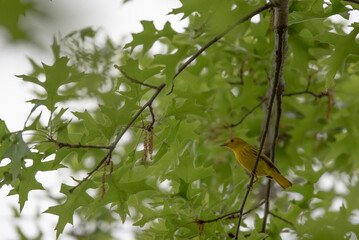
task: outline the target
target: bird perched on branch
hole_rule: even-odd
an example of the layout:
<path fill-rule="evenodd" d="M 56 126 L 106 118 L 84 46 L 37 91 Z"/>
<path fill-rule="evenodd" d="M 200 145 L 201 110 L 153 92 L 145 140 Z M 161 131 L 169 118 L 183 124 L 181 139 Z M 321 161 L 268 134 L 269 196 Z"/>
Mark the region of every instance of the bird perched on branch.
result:
<path fill-rule="evenodd" d="M 243 167 L 251 174 L 253 170 L 258 152 L 258 148 L 255 147 L 249 144 L 240 138 L 231 138 L 221 145 L 226 147 L 230 149 L 234 152 L 237 162 Z M 282 188 L 286 189 L 292 186 L 292 183 L 288 179 L 284 177 L 273 163 L 264 153 L 261 153 L 255 173 L 254 178 L 255 176 L 255 183 L 258 179 L 257 175 L 258 176 L 266 176 L 274 179 Z"/>

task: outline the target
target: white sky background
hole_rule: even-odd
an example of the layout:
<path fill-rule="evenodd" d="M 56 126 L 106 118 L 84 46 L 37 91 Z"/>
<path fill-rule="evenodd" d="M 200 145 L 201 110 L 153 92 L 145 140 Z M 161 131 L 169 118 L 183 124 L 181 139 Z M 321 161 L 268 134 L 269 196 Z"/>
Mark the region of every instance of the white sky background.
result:
<path fill-rule="evenodd" d="M 82 29 L 86 27 L 101 28 L 101 32 L 110 36 L 113 41 L 123 43 L 123 39 L 130 40 L 133 32 L 142 31 L 141 20 L 153 20 L 156 27 L 160 30 L 166 21 L 170 21 L 176 30 L 183 29 L 187 21 L 180 21 L 181 16 L 166 15 L 173 9 L 182 6 L 178 0 L 133 0 L 123 5 L 121 0 L 106 0 L 102 1 L 94 0 L 38 0 L 39 5 L 51 11 L 47 13 L 55 17 L 54 21 L 46 22 L 37 21 L 35 31 L 35 39 L 39 41 L 39 45 L 47 48 L 41 49 L 29 44 L 8 44 L 4 38 L 0 36 L 0 118 L 5 121 L 10 131 L 16 131 L 22 129 L 24 122 L 33 105 L 25 102 L 35 97 L 31 94 L 32 84 L 23 82 L 14 75 L 29 74 L 31 67 L 27 57 L 31 57 L 38 65 L 42 62 L 49 64 L 53 63 L 50 46 L 54 36 L 64 36 L 73 31 Z M 4 186 L 0 191 L 0 226 L 1 240 L 15 240 L 17 236 L 15 226 L 19 226 L 28 237 L 36 237 L 38 233 L 36 230 L 39 225 L 44 234 L 43 239 L 57 239 L 54 230 L 57 220 L 57 216 L 48 214 L 35 215 L 38 211 L 42 212 L 56 203 L 47 200 L 44 191 L 31 191 L 20 218 L 15 220 L 12 207 L 19 209 L 17 196 L 6 197 L 11 187 Z M 59 196 L 60 184 L 70 180 L 69 172 L 65 168 L 58 171 L 39 174 L 36 177 L 50 194 Z M 131 222 L 123 227 L 115 225 L 115 230 L 118 238 L 129 240 L 135 238 L 130 230 Z M 75 239 L 63 234 L 58 239 L 65 240 Z M 67 225 L 64 232 L 71 231 L 72 225 Z M 0 35 L 6 33 L 0 29 Z M 75 226 L 78 220 L 74 218 Z"/>

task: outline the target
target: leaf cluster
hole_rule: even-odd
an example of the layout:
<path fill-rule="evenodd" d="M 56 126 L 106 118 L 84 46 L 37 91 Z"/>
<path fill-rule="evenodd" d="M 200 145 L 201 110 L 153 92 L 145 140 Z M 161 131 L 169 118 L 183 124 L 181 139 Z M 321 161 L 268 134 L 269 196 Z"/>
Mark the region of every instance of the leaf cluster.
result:
<path fill-rule="evenodd" d="M 72 224 L 74 213 L 98 226 L 84 234 L 95 239 L 116 239 L 111 227 L 101 228 L 98 224 L 102 221 L 109 226 L 116 221 L 134 221 L 137 239 L 227 239 L 235 233 L 235 219 L 225 219 L 198 226 L 197 220 L 208 220 L 238 210 L 248 182 L 247 174 L 238 166 L 230 152 L 219 147 L 230 135 L 240 136 L 255 146 L 261 133 L 262 111 L 258 108 L 236 127 L 227 127 L 237 122 L 263 98 L 269 86 L 266 71 L 270 70 L 274 39 L 271 23 L 271 12 L 260 13 L 259 22 L 249 21 L 238 26 L 203 53 L 177 77 L 174 91 L 170 96 L 161 91 L 152 104 L 153 114 L 147 107 L 134 122 L 112 153 L 113 169 L 104 171 L 103 166 L 70 194 L 71 185 L 62 184 L 61 191 L 64 197 L 45 212 L 59 216 L 56 228 L 58 238 L 68 223 Z M 96 42 L 97 31 L 90 28 L 74 32 L 60 40 L 54 39 L 52 47 L 54 59 L 52 64 L 33 64 L 33 73 L 18 76 L 43 88 L 32 101 L 34 108 L 23 130 L 15 133 L 9 132 L 4 121 L 0 122 L 0 155 L 5 163 L 0 166 L 1 185 L 11 185 L 13 189 L 9 194 L 19 194 L 20 209 L 24 208 L 29 191 L 44 188 L 35 178 L 37 171 L 54 171 L 65 166 L 75 172 L 90 172 L 107 153 L 107 149 L 68 147 L 60 144 L 91 146 L 109 146 L 142 106 L 152 97 L 155 90 L 132 81 L 112 67 L 115 63 L 130 77 L 144 83 L 157 86 L 165 82 L 166 93 L 170 90 L 172 78 L 182 63 L 226 27 L 255 9 L 263 5 L 266 1 L 251 1 L 229 0 L 224 1 L 182 0 L 182 6 L 170 14 L 181 14 L 190 21 L 184 32 L 176 32 L 168 22 L 158 30 L 151 21 L 142 21 L 143 31 L 132 35 L 133 40 L 121 48 L 108 39 L 101 45 Z M 358 90 L 358 25 L 353 23 L 349 34 L 345 33 L 343 26 L 331 21 L 329 17 L 338 14 L 347 19 L 350 8 L 338 0 L 325 4 L 321 1 L 292 1 L 290 7 L 288 55 L 284 73 L 287 88 L 285 94 L 309 90 L 315 93 L 325 92 L 321 98 L 307 93 L 283 97 L 283 112 L 277 149 L 276 164 L 283 174 L 293 181 L 294 185 L 289 191 L 281 191 L 276 185 L 271 198 L 271 216 L 266 233 L 260 233 L 262 206 L 245 216 L 241 236 L 250 239 L 278 239 L 287 234 L 300 239 L 341 239 L 353 234 L 359 235 L 352 217 L 357 209 L 355 198 L 358 193 L 358 145 L 359 133 L 356 120 L 359 113 Z M 247 205 L 249 209 L 258 204 L 264 197 L 266 179 L 255 184 Z M 151 130 L 154 135 L 151 144 L 152 158 L 143 161 L 144 145 L 149 144 L 144 132 Z M 323 187 L 323 179 L 329 175 L 335 179 L 327 189 Z M 34 110 L 39 109 L 50 113 L 50 117 L 45 118 Z M 333 204 L 338 198 L 344 203 L 340 208 L 333 208 Z M 157 43 L 164 49 L 158 54 L 152 47 Z M 24 141 L 24 132 L 29 132 L 33 135 Z M 75 110 L 74 105 L 80 105 L 82 110 Z M 337 190 L 339 182 L 344 190 Z M 76 178 L 74 185 L 82 179 Z"/>

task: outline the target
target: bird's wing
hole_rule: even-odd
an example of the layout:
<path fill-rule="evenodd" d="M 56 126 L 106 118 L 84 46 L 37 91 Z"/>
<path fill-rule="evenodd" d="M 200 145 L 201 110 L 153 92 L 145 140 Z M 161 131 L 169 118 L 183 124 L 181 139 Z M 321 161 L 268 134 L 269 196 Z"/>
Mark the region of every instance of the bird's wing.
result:
<path fill-rule="evenodd" d="M 279 173 L 280 173 L 276 166 L 273 163 L 270 159 L 271 158 L 267 157 L 262 151 L 260 158 L 262 160 L 267 164 L 268 164 L 269 167 L 274 169 Z M 252 152 L 256 157 L 258 153 L 258 149 L 255 147 L 251 145 L 251 148 L 250 148 Z"/>

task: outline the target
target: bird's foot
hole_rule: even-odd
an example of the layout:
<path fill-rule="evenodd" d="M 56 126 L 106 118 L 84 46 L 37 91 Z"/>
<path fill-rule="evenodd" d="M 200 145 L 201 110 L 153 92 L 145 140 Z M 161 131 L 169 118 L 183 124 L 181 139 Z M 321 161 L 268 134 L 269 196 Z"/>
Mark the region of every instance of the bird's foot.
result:
<path fill-rule="evenodd" d="M 256 183 L 258 180 L 258 178 L 255 172 L 254 173 L 252 170 L 251 175 L 254 176 L 254 180 L 253 183 Z"/>

